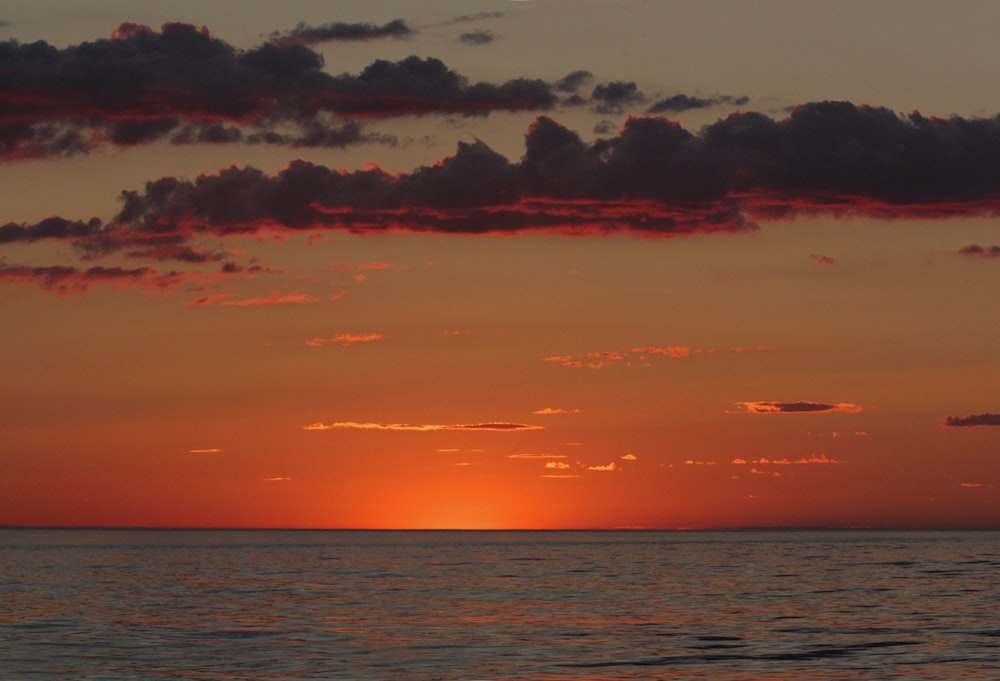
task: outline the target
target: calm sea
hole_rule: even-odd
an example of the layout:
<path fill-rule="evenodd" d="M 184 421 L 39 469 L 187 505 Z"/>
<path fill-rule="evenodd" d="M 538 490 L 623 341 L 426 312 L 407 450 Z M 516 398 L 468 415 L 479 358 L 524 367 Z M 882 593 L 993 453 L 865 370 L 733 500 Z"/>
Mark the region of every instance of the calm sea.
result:
<path fill-rule="evenodd" d="M 494 680 L 607 679 L 811 680 L 830 679 L 1000 680 L 1000 532 L 465 532 L 0 530 L 0 680 L 43 679 L 221 679 Z"/>

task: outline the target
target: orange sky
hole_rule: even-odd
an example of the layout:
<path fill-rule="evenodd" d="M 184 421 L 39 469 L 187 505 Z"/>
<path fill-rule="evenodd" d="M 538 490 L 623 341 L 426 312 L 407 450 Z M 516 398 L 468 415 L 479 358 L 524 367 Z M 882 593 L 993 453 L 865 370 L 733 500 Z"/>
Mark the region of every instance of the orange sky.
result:
<path fill-rule="evenodd" d="M 0 433 L 0 525 L 405 528 L 667 528 L 769 526 L 1000 527 L 1000 365 L 994 295 L 1000 281 L 1000 235 L 995 217 L 1000 177 L 992 157 L 1000 100 L 994 81 L 1000 48 L 984 28 L 1000 14 L 991 3 L 968 3 L 958 15 L 938 3 L 824 4 L 822 25 L 787 2 L 754 3 L 775 20 L 763 23 L 743 5 L 597 3 L 570 27 L 567 2 L 384 3 L 294 2 L 232 16 L 239 3 L 49 7 L 15 2 L 0 13 L 0 35 L 19 56 L 0 68 L 4 212 L 0 220 Z M 290 32 L 301 21 L 314 28 L 339 21 L 374 33 L 365 41 L 330 38 L 311 44 Z M 49 60 L 94 61 L 67 84 L 22 47 L 43 40 Z M 933 30 L 944 21 L 965 27 L 962 51 Z M 245 77 L 189 61 L 208 50 Z M 380 57 L 395 76 L 352 78 Z M 402 37 L 374 34 L 399 17 L 409 29 Z M 912 55 L 905 68 L 869 66 L 898 54 Z M 574 91 L 563 77 L 583 69 L 591 74 Z M 169 20 L 196 28 L 160 29 Z"/>

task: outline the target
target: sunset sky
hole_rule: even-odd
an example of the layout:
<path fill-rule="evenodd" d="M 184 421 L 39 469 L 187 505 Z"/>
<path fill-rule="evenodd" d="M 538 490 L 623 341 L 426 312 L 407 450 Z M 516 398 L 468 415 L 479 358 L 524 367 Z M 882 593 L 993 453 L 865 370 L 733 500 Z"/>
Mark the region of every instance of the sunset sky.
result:
<path fill-rule="evenodd" d="M 7 0 L 0 9 L 0 451 L 0 525 L 395 528 L 697 528 L 767 526 L 1000 528 L 1000 47 L 997 2 L 657 2 L 588 0 L 365 2 L 290 0 L 137 1 Z"/>

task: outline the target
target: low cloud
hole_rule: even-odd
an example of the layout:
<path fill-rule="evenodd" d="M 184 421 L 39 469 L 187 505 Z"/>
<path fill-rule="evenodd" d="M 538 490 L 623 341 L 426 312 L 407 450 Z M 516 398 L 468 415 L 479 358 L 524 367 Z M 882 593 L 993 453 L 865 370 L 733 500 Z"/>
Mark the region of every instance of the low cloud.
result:
<path fill-rule="evenodd" d="M 387 38 L 404 38 L 413 35 L 415 31 L 402 19 L 396 19 L 383 25 L 378 25 L 371 23 L 349 23 L 339 22 L 329 23 L 319 26 L 311 26 L 301 22 L 292 30 L 282 33 L 271 33 L 271 41 L 279 43 L 296 42 L 308 45 L 325 42 L 338 41 L 368 41 Z"/>
<path fill-rule="evenodd" d="M 677 94 L 659 100 L 647 109 L 647 113 L 653 114 L 668 113 L 679 113 L 687 111 L 707 108 L 722 105 L 730 105 L 741 106 L 746 104 L 749 100 L 747 96 L 736 97 L 725 95 L 718 95 L 708 98 L 703 98 L 681 94 Z"/>
<path fill-rule="evenodd" d="M 497 37 L 491 30 L 476 30 L 474 31 L 466 32 L 461 34 L 458 39 L 460 42 L 471 45 L 482 45 L 489 44 L 495 41 Z"/>
<path fill-rule="evenodd" d="M 983 247 L 977 244 L 972 244 L 959 250 L 959 254 L 971 257 L 990 258 L 996 258 L 1000 257 L 1000 246 L 996 245 L 988 247 Z"/>
<path fill-rule="evenodd" d="M 964 417 L 954 416 L 947 416 L 942 424 L 942 426 L 952 428 L 987 426 L 1000 426 L 1000 414 L 992 413 L 983 413 Z"/>
<path fill-rule="evenodd" d="M 611 462 L 611 463 L 603 465 L 589 466 L 585 469 L 589 471 L 604 472 L 609 472 L 619 470 L 618 466 L 615 462 Z"/>
<path fill-rule="evenodd" d="M 580 413 L 580 409 L 551 408 L 548 407 L 530 412 L 534 415 L 559 415 Z"/>
<path fill-rule="evenodd" d="M 438 431 L 491 431 L 508 432 L 530 430 L 541 430 L 542 426 L 515 423 L 495 422 L 464 424 L 417 424 L 362 422 L 338 422 L 326 424 L 318 422 L 302 427 L 308 431 L 322 431 L 340 429 L 374 430 L 393 431 L 417 431 L 421 432 Z"/>
<path fill-rule="evenodd" d="M 310 347 L 320 347 L 330 344 L 334 344 L 344 346 L 348 346 L 361 343 L 368 343 L 380 340 L 384 337 L 378 333 L 370 333 L 368 334 L 341 334 L 328 338 L 315 338 L 305 341 L 306 345 Z"/>
<path fill-rule="evenodd" d="M 545 468 L 550 469 L 564 470 L 570 468 L 570 465 L 564 462 L 558 461 L 550 461 L 545 464 Z"/>
<path fill-rule="evenodd" d="M 272 482 L 285 482 L 293 480 L 293 477 L 283 476 L 278 476 L 274 477 L 262 478 L 263 481 Z"/>
<path fill-rule="evenodd" d="M 645 361 L 658 356 L 673 359 L 683 359 L 698 355 L 712 355 L 718 353 L 732 353 L 761 352 L 769 350 L 768 346 L 762 345 L 752 346 L 731 346 L 723 348 L 695 348 L 680 346 L 656 346 L 636 347 L 623 351 L 610 351 L 592 352 L 569 355 L 554 355 L 542 358 L 541 361 L 555 363 L 572 368 L 601 369 L 614 364 L 625 363 L 630 365 L 634 361 Z"/>
<path fill-rule="evenodd" d="M 150 290 L 170 288 L 182 282 L 184 277 L 179 272 L 161 273 L 147 267 L 133 268 L 93 266 L 84 270 L 73 266 L 42 266 L 34 267 L 18 265 L 10 266 L 0 264 L 0 282 L 17 282 L 33 284 L 61 295 L 84 293 L 95 286 L 108 285 L 121 288 L 141 287 Z"/>
<path fill-rule="evenodd" d="M 217 448 L 204 448 L 202 449 L 192 449 L 188 450 L 189 453 L 194 454 L 206 454 L 221 453 L 223 449 Z"/>
<path fill-rule="evenodd" d="M 518 453 L 508 455 L 508 458 L 517 459 L 563 459 L 568 458 L 564 455 L 544 453 Z"/>
<path fill-rule="evenodd" d="M 743 413 L 758 414 L 811 414 L 836 412 L 853 414 L 862 412 L 863 408 L 855 404 L 845 402 L 833 404 L 801 401 L 797 402 L 779 402 L 756 401 L 752 402 L 737 402 L 738 411 Z"/>
<path fill-rule="evenodd" d="M 828 256 L 815 254 L 812 254 L 808 257 L 813 260 L 816 264 L 821 265 L 834 265 L 838 262 L 836 258 Z"/>

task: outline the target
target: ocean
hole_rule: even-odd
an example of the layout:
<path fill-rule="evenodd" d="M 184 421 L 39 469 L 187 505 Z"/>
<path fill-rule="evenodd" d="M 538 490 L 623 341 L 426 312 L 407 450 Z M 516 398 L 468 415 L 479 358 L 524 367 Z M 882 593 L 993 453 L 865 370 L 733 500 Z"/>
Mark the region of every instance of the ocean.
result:
<path fill-rule="evenodd" d="M 680 679 L 779 681 L 837 679 L 1000 680 L 1000 532 L 774 531 L 701 532 L 90 530 L 0 529 L 0 680 L 9 681 L 52 679 L 69 680 L 398 680 L 402 681 Z"/>

